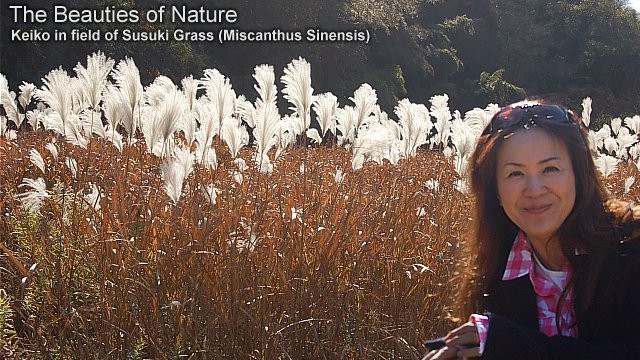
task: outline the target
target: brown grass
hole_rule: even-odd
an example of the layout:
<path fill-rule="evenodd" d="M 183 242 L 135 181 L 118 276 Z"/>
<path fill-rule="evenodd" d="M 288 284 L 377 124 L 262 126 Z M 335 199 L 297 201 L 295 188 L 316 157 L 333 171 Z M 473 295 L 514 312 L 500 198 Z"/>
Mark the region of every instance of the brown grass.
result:
<path fill-rule="evenodd" d="M 0 257 L 0 289 L 5 289 L 11 322 L 4 322 L 6 334 L 0 334 L 0 356 L 23 358 L 121 358 L 289 359 L 414 358 L 422 352 L 421 340 L 446 332 L 452 326 L 447 317 L 452 291 L 450 280 L 459 243 L 470 226 L 471 205 L 468 199 L 452 188 L 456 176 L 450 164 L 438 153 L 422 151 L 415 157 L 396 166 L 369 164 L 355 172 L 351 171 L 350 152 L 339 147 L 293 148 L 280 157 L 271 175 L 258 174 L 250 160 L 253 149 L 243 149 L 242 156 L 250 166 L 241 185 L 231 175 L 236 168 L 225 147 L 216 147 L 220 164 L 214 172 L 197 166 L 186 182 L 178 206 L 172 205 L 164 191 L 158 159 L 145 153 L 142 141 L 119 153 L 110 144 L 92 138 L 89 151 L 59 142 L 59 160 L 55 162 L 44 146 L 54 135 L 42 132 L 21 133 L 16 144 L 0 140 L 0 235 L 6 250 Z M 18 187 L 24 178 L 45 178 L 49 191 L 57 187 L 59 194 L 46 201 L 38 217 L 23 211 L 13 196 L 26 190 Z M 93 182 L 104 192 L 100 211 L 94 211 L 82 198 Z M 29 162 L 29 149 L 36 148 L 45 159 L 48 171 L 44 174 Z M 611 189 L 621 189 L 626 174 L 636 174 L 635 166 L 623 167 L 611 182 Z M 201 188 L 210 183 L 223 191 L 212 205 Z M 64 166 L 64 157 L 73 157 L 79 162 L 77 179 Z M 440 182 L 439 192 L 429 190 L 424 184 L 432 178 Z M 336 168 L 347 173 L 342 184 L 334 180 Z M 293 219 L 292 208 L 303 211 Z"/>

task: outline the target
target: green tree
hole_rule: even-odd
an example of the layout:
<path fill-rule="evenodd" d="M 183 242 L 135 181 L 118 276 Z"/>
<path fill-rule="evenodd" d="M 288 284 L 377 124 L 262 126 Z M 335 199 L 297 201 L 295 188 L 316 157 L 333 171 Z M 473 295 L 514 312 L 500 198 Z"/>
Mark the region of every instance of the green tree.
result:
<path fill-rule="evenodd" d="M 524 99 L 526 96 L 526 92 L 524 89 L 509 83 L 503 79 L 504 69 L 500 69 L 491 74 L 487 72 L 482 72 L 479 79 L 476 94 L 481 98 L 486 99 L 487 102 L 495 103 L 503 105 L 515 102 Z"/>
<path fill-rule="evenodd" d="M 425 1 L 409 0 L 377 1 L 351 0 L 346 2 L 345 12 L 354 22 L 368 25 L 376 31 L 376 43 L 371 46 L 371 56 L 378 68 L 387 73 L 394 69 L 400 68 L 407 93 L 397 93 L 398 97 L 408 96 L 422 102 L 435 93 L 449 90 L 448 84 L 452 76 L 463 69 L 464 65 L 451 38 L 462 34 L 466 36 L 473 35 L 474 31 L 473 21 L 463 13 L 457 5 L 465 1 L 450 1 L 446 2 L 437 0 Z"/>
<path fill-rule="evenodd" d="M 640 21 L 634 11 L 623 6 L 623 2 L 615 0 L 547 1 L 499 0 L 496 4 L 498 11 L 498 41 L 501 49 L 500 66 L 505 68 L 504 79 L 523 87 L 533 94 L 554 94 L 572 105 L 579 105 L 580 98 L 588 95 L 603 94 L 610 91 L 614 101 L 600 101 L 593 97 L 600 110 L 620 113 L 640 111 L 637 99 L 640 87 L 636 79 L 640 78 L 640 70 L 637 65 L 640 61 Z"/>

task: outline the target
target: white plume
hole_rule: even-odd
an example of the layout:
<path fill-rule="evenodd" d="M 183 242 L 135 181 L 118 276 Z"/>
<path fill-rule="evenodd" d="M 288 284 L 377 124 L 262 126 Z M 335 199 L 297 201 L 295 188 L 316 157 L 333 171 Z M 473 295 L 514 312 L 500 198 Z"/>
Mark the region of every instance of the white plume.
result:
<path fill-rule="evenodd" d="M 399 119 L 403 144 L 403 154 L 406 159 L 416 155 L 417 148 L 427 143 L 429 133 L 433 125 L 429 118 L 429 113 L 425 105 L 419 104 L 413 104 L 408 99 L 404 99 L 399 102 L 394 111 Z"/>
<path fill-rule="evenodd" d="M 611 129 L 616 136 L 618 135 L 620 130 L 622 126 L 622 122 L 621 118 L 617 117 L 618 118 L 614 118 L 611 122 Z"/>
<path fill-rule="evenodd" d="M 62 134 L 66 136 L 66 126 L 72 114 L 72 92 L 68 90 L 72 89 L 71 79 L 62 68 L 58 68 L 51 71 L 42 79 L 43 85 L 41 89 L 35 89 L 35 97 L 48 105 L 55 113 L 57 118 L 59 118 L 61 126 L 57 129 Z"/>
<path fill-rule="evenodd" d="M 256 107 L 262 106 L 260 104 L 272 103 L 276 103 L 277 99 L 277 89 L 275 83 L 275 75 L 273 66 L 264 64 L 255 67 L 253 76 L 257 83 L 253 86 L 258 93 L 259 97 L 256 102 Z"/>
<path fill-rule="evenodd" d="M 253 128 L 255 127 L 256 110 L 252 103 L 244 98 L 245 97 L 241 95 L 236 101 L 237 112 L 240 119 L 246 122 L 248 127 Z"/>
<path fill-rule="evenodd" d="M 17 187 L 26 187 L 31 189 L 31 190 L 21 194 L 17 195 L 17 199 L 20 201 L 22 208 L 27 210 L 33 214 L 37 213 L 40 209 L 42 205 L 43 200 L 50 197 L 50 195 L 46 188 L 46 184 L 43 178 L 41 177 L 35 180 L 24 178 L 22 183 Z"/>
<path fill-rule="evenodd" d="M 197 92 L 200 87 L 200 83 L 198 80 L 194 79 L 192 75 L 190 75 L 181 80 L 182 90 L 185 97 L 187 101 L 188 110 L 193 110 L 196 100 L 197 96 Z"/>
<path fill-rule="evenodd" d="M 216 205 L 217 197 L 220 192 L 221 194 L 221 190 L 217 188 L 212 184 L 210 184 L 203 187 L 203 192 L 205 195 L 207 199 L 212 205 Z"/>
<path fill-rule="evenodd" d="M 635 134 L 639 134 L 640 132 L 640 115 L 636 115 L 634 116 L 625 118 L 624 122 L 627 127 Z"/>
<path fill-rule="evenodd" d="M 301 122 L 301 132 L 309 128 L 310 124 L 310 110 L 314 100 L 313 89 L 311 86 L 311 69 L 310 64 L 305 60 L 300 58 L 289 63 L 284 70 L 284 74 L 280 79 L 285 85 L 283 92 L 284 96 L 293 106 L 289 108 L 294 111 Z"/>
<path fill-rule="evenodd" d="M 45 164 L 43 159 L 40 153 L 35 149 L 31 149 L 30 152 L 30 156 L 29 156 L 31 163 L 37 167 L 39 168 L 42 173 L 45 173 Z"/>
<path fill-rule="evenodd" d="M 349 98 L 355 105 L 354 109 L 355 111 L 355 137 L 357 137 L 360 130 L 367 122 L 371 120 L 372 115 L 380 108 L 376 109 L 377 97 L 376 91 L 368 84 L 364 83 L 354 92 L 354 96 Z"/>
<path fill-rule="evenodd" d="M 322 143 L 322 139 L 317 129 L 313 128 L 309 128 L 306 132 L 306 136 L 315 143 L 319 143 L 318 144 Z"/>
<path fill-rule="evenodd" d="M 223 121 L 221 132 L 221 136 L 229 148 L 231 153 L 232 157 L 236 158 L 239 152 L 242 147 L 248 144 L 249 140 L 249 135 L 246 128 L 241 124 L 240 120 L 229 118 Z"/>
<path fill-rule="evenodd" d="M 25 110 L 33 98 L 36 87 L 35 85 L 31 83 L 24 82 L 19 86 L 20 92 L 20 96 L 19 94 L 18 100 L 23 109 L 24 110 Z"/>
<path fill-rule="evenodd" d="M 149 128 L 145 130 L 145 138 L 149 151 L 159 157 L 167 157 L 173 150 L 175 143 L 174 133 L 178 130 L 181 124 L 183 114 L 187 111 L 186 100 L 182 92 L 174 88 L 169 88 L 168 92 L 161 103 L 155 107 L 151 107 Z"/>
<path fill-rule="evenodd" d="M 617 171 L 617 167 L 620 161 L 620 160 L 612 156 L 608 155 L 600 154 L 594 160 L 597 170 L 602 174 L 605 179 L 609 177 L 609 176 Z"/>
<path fill-rule="evenodd" d="M 215 123 L 214 129 L 218 131 L 221 127 L 224 119 L 231 117 L 235 111 L 235 105 L 236 95 L 231 85 L 230 80 L 223 75 L 216 69 L 206 69 L 204 72 L 204 76 L 200 81 L 200 82 L 205 90 L 205 95 L 211 105 L 211 111 L 213 115 L 212 121 Z M 213 139 L 213 134 L 210 130 L 208 134 Z"/>
<path fill-rule="evenodd" d="M 448 105 L 449 96 L 445 94 L 443 95 L 437 95 L 430 98 L 431 105 L 430 112 L 431 115 L 436 118 L 435 126 L 437 133 L 433 141 L 433 145 L 444 148 L 448 142 L 450 135 L 450 121 L 452 118 Z"/>
<path fill-rule="evenodd" d="M 493 116 L 498 112 L 500 108 L 494 104 L 489 104 L 485 109 L 475 108 L 471 110 L 466 112 L 464 116 L 464 121 L 466 125 L 475 135 L 475 137 L 479 137 L 486 127 L 490 122 Z"/>
<path fill-rule="evenodd" d="M 622 127 L 619 132 L 616 140 L 619 151 L 618 156 L 625 159 L 629 153 L 628 154 L 628 149 L 636 143 L 638 142 L 638 134 L 631 134 L 629 129 L 625 127 Z"/>
<path fill-rule="evenodd" d="M 103 124 L 102 126 L 101 113 L 94 110 L 86 110 L 81 113 L 78 118 L 79 120 L 85 136 L 89 137 L 93 134 L 95 134 L 102 138 L 106 138 L 105 130 Z"/>
<path fill-rule="evenodd" d="M 395 143 L 395 136 L 390 130 L 379 122 L 372 122 L 369 127 L 362 129 L 358 137 L 356 137 L 352 147 L 352 167 L 354 171 L 362 167 L 366 161 L 373 161 L 381 165 L 384 159 L 389 160 L 392 164 L 396 164 L 400 156 L 401 150 L 398 144 Z"/>
<path fill-rule="evenodd" d="M 353 143 L 356 135 L 357 121 L 357 113 L 355 108 L 351 106 L 344 106 L 346 107 L 337 109 L 336 120 L 337 118 L 337 129 L 341 134 L 337 136 L 339 145 L 343 145 L 348 142 L 349 143 Z"/>
<path fill-rule="evenodd" d="M 624 194 L 628 194 L 631 188 L 635 181 L 635 177 L 633 176 L 629 176 L 629 177 L 625 179 L 624 188 Z"/>
<path fill-rule="evenodd" d="M 52 155 L 55 161 L 57 161 L 58 157 L 58 151 L 56 146 L 55 143 L 51 142 L 50 142 L 46 144 L 45 147 Z"/>
<path fill-rule="evenodd" d="M 588 128 L 590 124 L 591 120 L 592 106 L 592 99 L 589 97 L 585 97 L 582 102 L 582 106 L 583 110 L 581 115 L 582 121 L 586 128 Z"/>
<path fill-rule="evenodd" d="M 140 79 L 139 71 L 133 59 L 127 58 L 120 61 L 113 72 L 113 77 L 120 93 L 118 103 L 122 104 L 125 113 L 122 122 L 129 136 L 129 139 L 132 139 L 138 126 L 139 118 L 139 108 L 141 104 L 143 93 L 143 88 Z M 115 128 L 116 124 L 112 123 L 112 127 Z M 114 96 L 111 92 L 109 96 Z"/>
<path fill-rule="evenodd" d="M 74 158 L 66 157 L 64 162 L 66 167 L 71 171 L 73 178 L 77 178 L 78 166 L 77 162 Z"/>
<path fill-rule="evenodd" d="M 277 122 L 276 139 L 276 153 L 273 159 L 277 159 L 289 145 L 294 143 L 297 135 L 300 130 L 300 123 L 299 119 L 295 116 L 289 115 L 285 115 Z"/>
<path fill-rule="evenodd" d="M 175 205 L 178 201 L 181 195 L 184 181 L 193 170 L 194 156 L 188 149 L 176 148 L 172 159 L 162 164 L 161 167 L 162 174 L 165 185 L 164 186 L 165 191 Z"/>
<path fill-rule="evenodd" d="M 105 93 L 103 105 L 103 112 L 105 117 L 110 125 L 111 129 L 115 130 L 124 120 L 128 112 L 125 110 L 128 105 L 128 101 L 125 97 L 123 92 L 122 92 L 115 86 L 108 83 Z"/>
<path fill-rule="evenodd" d="M 96 211 L 99 212 L 101 208 L 101 201 L 103 197 L 101 189 L 99 189 L 94 183 L 90 184 L 90 190 L 92 191 L 84 196 L 85 201 Z"/>
<path fill-rule="evenodd" d="M 319 95 L 318 95 L 313 105 L 313 109 L 317 115 L 317 120 L 319 124 L 321 136 L 322 138 L 329 131 L 335 135 L 336 133 L 336 121 L 335 116 L 338 106 L 337 97 L 331 93 L 324 93 Z"/>
<path fill-rule="evenodd" d="M 113 68 L 115 61 L 105 56 L 102 52 L 99 51 L 87 57 L 87 67 L 85 68 L 82 64 L 78 63 L 74 68 L 79 80 L 82 96 L 82 102 L 86 104 L 91 110 L 98 110 L 104 92 L 107 84 L 107 78 Z"/>
<path fill-rule="evenodd" d="M 15 100 L 16 96 L 15 93 L 9 90 L 8 82 L 4 74 L 0 74 L 0 105 L 2 105 L 6 113 L 7 120 L 14 122 L 18 128 L 20 126 L 22 121 L 20 120 L 19 111 Z"/>
<path fill-rule="evenodd" d="M 276 105 L 273 103 L 266 103 L 257 109 L 256 110 L 255 127 L 253 133 L 257 147 L 258 147 L 257 151 L 260 156 L 256 158 L 262 170 L 260 162 L 268 160 L 267 152 L 278 143 L 277 133 L 279 129 L 278 123 L 280 119 Z"/>

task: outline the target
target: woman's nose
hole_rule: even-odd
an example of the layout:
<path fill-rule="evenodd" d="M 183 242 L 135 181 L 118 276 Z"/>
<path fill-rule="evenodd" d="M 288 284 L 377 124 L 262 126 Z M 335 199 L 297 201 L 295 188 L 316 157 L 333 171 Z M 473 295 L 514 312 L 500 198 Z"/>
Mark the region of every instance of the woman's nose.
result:
<path fill-rule="evenodd" d="M 543 181 L 537 176 L 530 176 L 526 179 L 525 190 L 525 195 L 533 197 L 541 195 L 547 192 L 547 188 Z"/>

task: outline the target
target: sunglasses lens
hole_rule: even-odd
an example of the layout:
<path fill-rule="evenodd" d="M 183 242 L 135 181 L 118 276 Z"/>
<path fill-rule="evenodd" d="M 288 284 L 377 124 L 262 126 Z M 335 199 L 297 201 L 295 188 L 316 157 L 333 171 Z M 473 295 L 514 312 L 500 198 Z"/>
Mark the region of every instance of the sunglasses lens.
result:
<path fill-rule="evenodd" d="M 568 122 L 569 120 L 566 111 L 560 107 L 556 105 L 540 105 L 537 107 L 532 107 L 530 112 L 534 118 L 554 119 L 560 121 L 564 121 Z"/>
<path fill-rule="evenodd" d="M 523 126 L 527 128 L 534 126 L 537 120 L 542 119 L 570 123 L 567 111 L 559 105 L 534 104 L 536 105 L 529 105 L 510 107 L 497 114 L 494 118 L 491 124 L 491 133 L 496 133 L 515 126 Z"/>

